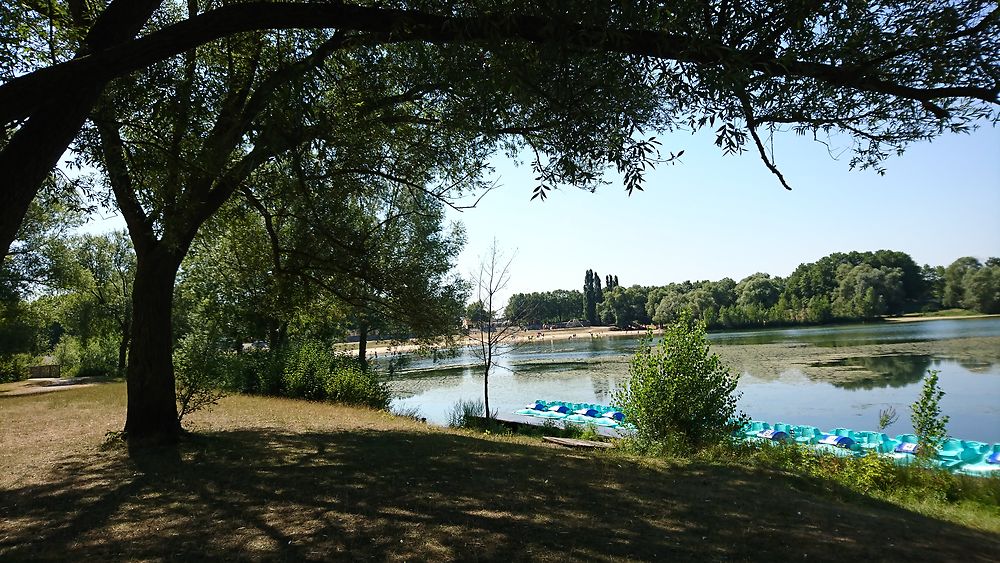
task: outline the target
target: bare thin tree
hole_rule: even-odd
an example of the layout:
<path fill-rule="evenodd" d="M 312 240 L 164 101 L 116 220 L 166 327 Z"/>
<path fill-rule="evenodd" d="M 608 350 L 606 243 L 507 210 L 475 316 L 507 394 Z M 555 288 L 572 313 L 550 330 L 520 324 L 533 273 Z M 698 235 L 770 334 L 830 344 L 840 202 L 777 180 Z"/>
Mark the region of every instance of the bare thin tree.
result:
<path fill-rule="evenodd" d="M 483 370 L 484 380 L 484 415 L 488 420 L 492 415 L 489 404 L 489 378 L 493 368 L 500 367 L 498 360 L 512 349 L 520 329 L 517 319 L 499 319 L 499 294 L 505 290 L 510 280 L 510 271 L 513 255 L 507 257 L 499 247 L 495 238 L 486 254 L 481 260 L 478 275 L 473 275 L 473 282 L 476 288 L 478 302 L 482 304 L 484 312 L 483 318 L 478 324 L 478 346 L 474 347 L 474 354 L 479 360 Z"/>

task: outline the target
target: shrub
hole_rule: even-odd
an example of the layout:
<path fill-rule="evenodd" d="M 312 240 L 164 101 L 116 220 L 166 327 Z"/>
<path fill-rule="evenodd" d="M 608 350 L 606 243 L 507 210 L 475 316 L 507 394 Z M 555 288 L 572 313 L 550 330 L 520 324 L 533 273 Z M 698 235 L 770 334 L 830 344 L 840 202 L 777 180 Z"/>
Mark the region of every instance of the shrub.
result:
<path fill-rule="evenodd" d="M 390 391 L 375 369 L 363 369 L 355 358 L 335 355 L 324 343 L 316 341 L 304 341 L 297 344 L 289 354 L 282 373 L 281 384 L 281 394 L 291 397 L 312 400 L 327 400 L 339 403 L 387 410 L 391 397 Z"/>
<path fill-rule="evenodd" d="M 118 355 L 118 343 L 113 337 L 91 339 L 86 346 L 81 347 L 79 351 L 79 365 L 74 376 L 81 377 L 114 375 L 117 369 Z"/>
<path fill-rule="evenodd" d="M 732 374 L 716 354 L 710 354 L 704 322 L 695 322 L 686 311 L 680 319 L 667 327 L 662 340 L 656 348 L 652 347 L 648 338 L 642 343 L 630 362 L 626 384 L 615 393 L 615 400 L 630 423 L 635 424 L 637 441 L 641 444 L 656 444 L 669 450 L 679 451 L 725 441 L 747 420 L 746 415 L 736 412 L 738 374 Z"/>
<path fill-rule="evenodd" d="M 324 387 L 326 392 L 326 398 L 331 401 L 344 404 L 360 406 L 384 410 L 388 408 L 391 398 L 391 393 L 387 385 L 378 377 L 378 373 L 372 369 L 364 370 L 354 358 L 337 357 L 334 364 L 329 371 Z"/>
<path fill-rule="evenodd" d="M 941 414 L 940 401 L 944 393 L 938 386 L 938 370 L 928 370 L 920 396 L 911 406 L 911 420 L 914 431 L 918 438 L 918 444 L 917 455 L 923 458 L 928 458 L 935 455 L 937 447 L 946 436 L 946 426 L 950 418 Z"/>
<path fill-rule="evenodd" d="M 848 488 L 868 494 L 879 492 L 889 492 L 897 488 L 900 482 L 900 475 L 904 468 L 897 467 L 891 459 L 883 457 L 874 452 L 869 452 L 861 457 L 839 457 L 828 453 L 815 451 L 797 444 L 788 444 L 764 442 L 746 442 L 728 446 L 721 446 L 705 453 L 715 460 L 728 458 L 738 463 L 779 469 L 828 481 L 836 482 Z"/>
<path fill-rule="evenodd" d="M 281 395 L 283 386 L 283 376 L 287 355 L 284 350 L 251 350 L 230 357 L 227 363 L 226 387 L 233 391 L 250 394 Z"/>
<path fill-rule="evenodd" d="M 844 458 L 844 467 L 831 476 L 843 484 L 859 491 L 870 494 L 877 491 L 886 492 L 891 490 L 896 486 L 898 479 L 896 466 L 891 459 L 881 456 L 873 451 L 868 451 L 864 456 L 856 458 Z"/>
<path fill-rule="evenodd" d="M 80 368 L 81 348 L 79 340 L 74 336 L 63 334 L 60 338 L 55 347 L 53 353 L 56 359 L 56 363 L 61 366 L 61 375 L 67 377 L 72 377 L 76 376 Z"/>
<path fill-rule="evenodd" d="M 461 399 L 454 404 L 449 415 L 449 427 L 467 427 L 473 417 L 485 417 L 485 406 L 482 399 L 477 399 L 470 400 Z"/>
<path fill-rule="evenodd" d="M 218 345 L 218 341 L 211 326 L 196 325 L 193 331 L 182 337 L 175 349 L 173 357 L 175 380 L 175 387 L 178 406 L 178 421 L 182 420 L 186 415 L 216 404 L 225 394 L 223 387 L 225 380 L 227 359 Z"/>
<path fill-rule="evenodd" d="M 323 400 L 326 396 L 326 383 L 331 374 L 332 355 L 322 343 L 311 341 L 305 341 L 299 343 L 293 348 L 283 371 L 282 383 L 284 394 L 290 397 L 312 400 Z"/>
<path fill-rule="evenodd" d="M 11 354 L 7 355 L 0 355 L 0 383 L 19 381 L 28 378 L 30 374 L 28 367 L 32 362 L 33 358 L 27 354 Z"/>

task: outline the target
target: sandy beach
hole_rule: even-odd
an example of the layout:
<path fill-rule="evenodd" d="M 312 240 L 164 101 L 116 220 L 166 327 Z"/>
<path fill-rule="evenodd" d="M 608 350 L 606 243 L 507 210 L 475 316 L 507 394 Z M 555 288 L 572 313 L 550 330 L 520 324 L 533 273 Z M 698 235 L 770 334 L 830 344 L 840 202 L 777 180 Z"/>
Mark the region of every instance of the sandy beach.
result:
<path fill-rule="evenodd" d="M 644 334 L 645 330 L 614 330 L 610 327 L 604 326 L 597 327 L 584 327 L 560 329 L 525 331 L 519 331 L 515 336 L 515 342 L 544 341 L 554 341 L 567 340 L 575 338 L 603 338 L 609 336 L 629 335 L 636 336 Z M 451 343 L 441 341 L 431 344 L 412 341 L 389 341 L 369 340 L 367 346 L 368 356 L 398 353 L 408 353 L 424 348 L 445 348 L 457 346 L 479 345 L 478 331 L 470 331 L 466 337 L 459 336 Z M 340 343 L 335 346 L 336 350 L 343 353 L 356 353 L 358 349 L 358 343 Z"/>
<path fill-rule="evenodd" d="M 539 330 L 526 330 L 518 332 L 514 342 L 545 341 L 557 341 L 578 338 L 602 338 L 612 336 L 642 336 L 647 330 L 620 330 L 605 326 Z M 427 349 L 472 346 L 479 346 L 478 331 L 470 331 L 466 337 L 459 336 L 452 342 L 439 341 L 431 343 L 412 341 L 369 340 L 367 346 L 368 356 L 414 352 L 423 348 Z M 947 316 L 908 315 L 899 317 L 884 317 L 884 321 L 890 323 L 904 323 L 940 320 L 957 320 L 1000 317 L 996 314 L 980 314 L 982 315 Z M 339 353 L 357 353 L 358 343 L 339 343 L 335 347 Z M 660 329 L 653 329 L 655 334 Z"/>

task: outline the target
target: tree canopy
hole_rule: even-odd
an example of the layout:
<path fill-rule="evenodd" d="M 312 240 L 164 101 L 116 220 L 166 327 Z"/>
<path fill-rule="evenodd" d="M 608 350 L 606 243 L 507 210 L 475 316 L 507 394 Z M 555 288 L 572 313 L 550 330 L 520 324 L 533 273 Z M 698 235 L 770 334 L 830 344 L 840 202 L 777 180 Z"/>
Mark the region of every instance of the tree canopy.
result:
<path fill-rule="evenodd" d="M 254 2 L 219 5 L 209 1 L 199 14 L 197 1 L 189 18 L 165 18 L 178 4 L 153 0 L 116 0 L 105 7 L 81 2 L 19 3 L 0 11 L 0 21 L 10 38 L 0 53 L 0 121 L 4 130 L 0 167 L 7 177 L 0 236 L 6 253 L 32 197 L 93 108 L 101 92 L 110 81 L 214 41 L 243 32 L 273 29 L 332 29 L 354 34 L 358 42 L 391 46 L 409 43 L 468 47 L 478 53 L 478 64 L 492 64 L 494 52 L 516 46 L 530 53 L 558 52 L 567 71 L 569 61 L 593 56 L 623 60 L 640 81 L 656 83 L 654 102 L 663 112 L 659 129 L 713 127 L 724 151 L 733 153 L 754 145 L 767 167 L 780 176 L 762 138 L 787 125 L 802 134 L 844 133 L 853 143 L 851 166 L 880 168 L 888 155 L 947 131 L 966 131 L 980 119 L 996 120 L 1000 78 L 997 40 L 1000 16 L 996 2 L 981 0 L 858 2 L 850 0 L 776 2 L 723 0 L 617 4 L 589 1 L 550 3 L 504 3 L 412 1 L 368 6 L 321 2 L 286 3 Z M 630 190 L 641 185 L 642 167 L 634 165 L 652 146 L 625 142 L 606 156 L 624 173 Z M 596 178 L 590 169 L 570 170 L 579 158 L 560 161 L 573 183 L 589 186 Z M 555 178 L 541 173 L 538 194 L 543 194 Z M 618 129 L 628 139 L 637 131 L 625 120 Z M 583 89 L 579 97 L 593 99 L 597 92 Z M 501 71 L 495 75 L 502 83 L 512 78 Z"/>

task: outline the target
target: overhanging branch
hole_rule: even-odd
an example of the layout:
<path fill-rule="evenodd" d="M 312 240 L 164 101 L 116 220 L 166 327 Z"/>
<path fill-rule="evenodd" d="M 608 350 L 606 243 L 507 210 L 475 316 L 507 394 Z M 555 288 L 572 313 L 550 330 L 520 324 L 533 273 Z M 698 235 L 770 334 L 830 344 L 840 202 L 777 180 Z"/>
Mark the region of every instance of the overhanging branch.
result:
<path fill-rule="evenodd" d="M 419 11 L 330 4 L 303 4 L 251 2 L 224 6 L 177 23 L 143 37 L 16 78 L 0 87 L 0 123 L 9 123 L 27 116 L 68 85 L 80 81 L 99 82 L 122 76 L 206 43 L 236 33 L 259 30 L 327 28 L 384 34 L 384 42 L 425 41 L 435 43 L 451 43 L 506 39 L 514 39 L 541 44 L 558 44 L 564 48 L 585 51 L 601 50 L 704 65 L 739 66 L 771 77 L 809 77 L 836 86 L 891 95 L 930 104 L 932 100 L 944 98 L 971 98 L 997 104 L 1000 87 L 962 85 L 921 88 L 899 84 L 863 73 L 853 66 L 791 60 L 779 60 L 767 55 L 731 48 L 716 40 L 654 31 L 590 27 L 546 17 L 486 14 L 474 17 L 442 16 Z"/>

